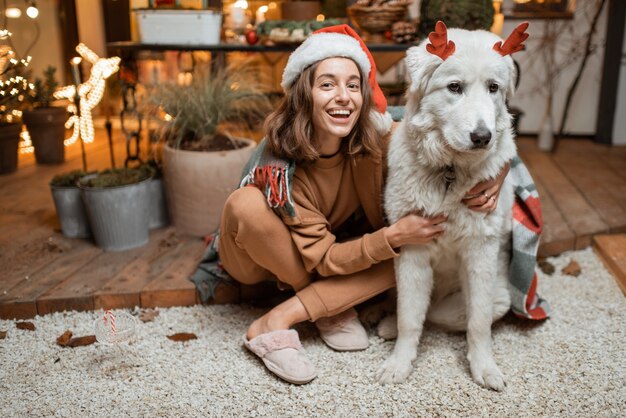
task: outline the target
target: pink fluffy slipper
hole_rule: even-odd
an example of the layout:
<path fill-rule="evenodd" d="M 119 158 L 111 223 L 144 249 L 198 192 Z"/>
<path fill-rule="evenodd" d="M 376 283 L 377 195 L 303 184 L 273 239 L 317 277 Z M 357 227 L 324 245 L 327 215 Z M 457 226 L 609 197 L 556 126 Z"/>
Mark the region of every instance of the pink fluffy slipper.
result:
<path fill-rule="evenodd" d="M 295 384 L 304 384 L 309 382 L 315 378 L 317 374 L 314 366 L 306 356 L 299 339 L 297 331 L 292 330 L 280 330 L 262 334 L 249 341 L 244 334 L 243 340 L 245 347 L 260 358 L 268 369 L 277 376 L 286 381 Z"/>
<path fill-rule="evenodd" d="M 337 351 L 356 351 L 366 349 L 369 345 L 369 339 L 366 331 L 359 319 L 356 310 L 352 308 L 332 317 L 318 319 L 315 323 L 324 342 L 330 347 Z"/>

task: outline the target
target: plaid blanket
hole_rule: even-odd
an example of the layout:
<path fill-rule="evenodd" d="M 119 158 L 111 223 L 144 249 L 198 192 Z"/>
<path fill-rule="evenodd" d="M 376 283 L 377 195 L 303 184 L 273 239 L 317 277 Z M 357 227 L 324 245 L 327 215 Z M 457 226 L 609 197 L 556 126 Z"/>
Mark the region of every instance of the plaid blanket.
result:
<path fill-rule="evenodd" d="M 512 236 L 512 255 L 509 276 L 509 288 L 511 296 L 511 309 L 517 316 L 535 320 L 546 319 L 549 315 L 550 305 L 537 294 L 536 256 L 543 222 L 538 194 L 530 174 L 520 159 L 516 157 L 512 162 L 509 174 L 514 181 L 516 198 L 513 210 L 514 225 Z M 265 147 L 265 141 L 262 141 L 244 169 L 239 187 L 254 186 L 264 192 L 268 205 L 272 208 L 288 222 L 289 218 L 294 218 L 296 214 L 291 194 L 291 186 L 296 163 L 274 157 Z M 203 303 L 213 298 L 215 287 L 222 281 L 232 281 L 219 261 L 219 230 L 207 237 L 207 248 L 197 269 L 190 279 L 197 285 Z"/>
<path fill-rule="evenodd" d="M 242 177 L 239 187 L 253 186 L 258 188 L 264 192 L 268 205 L 283 217 L 294 218 L 296 215 L 294 204 L 291 195 L 291 185 L 296 167 L 294 162 L 278 158 L 272 155 L 265 145 L 265 139 L 259 145 L 244 168 Z"/>
<path fill-rule="evenodd" d="M 536 258 L 543 222 L 539 198 L 536 187 L 529 172 L 519 157 L 515 157 L 511 162 L 511 168 L 508 175 L 513 181 L 515 188 L 515 199 L 513 210 L 512 254 L 509 275 L 509 289 L 511 297 L 511 308 L 514 314 L 521 317 L 537 320 L 545 319 L 549 316 L 550 308 L 548 303 L 537 294 Z"/>

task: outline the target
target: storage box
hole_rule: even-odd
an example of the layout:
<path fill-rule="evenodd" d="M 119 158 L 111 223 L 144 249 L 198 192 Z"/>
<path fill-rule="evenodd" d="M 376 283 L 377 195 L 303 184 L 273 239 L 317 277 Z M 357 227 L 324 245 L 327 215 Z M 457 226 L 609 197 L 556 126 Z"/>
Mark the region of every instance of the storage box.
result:
<path fill-rule="evenodd" d="M 212 45 L 219 44 L 222 22 L 222 13 L 212 10 L 167 10 L 143 9 L 135 11 L 139 31 L 140 41 L 145 44 L 200 45 Z"/>

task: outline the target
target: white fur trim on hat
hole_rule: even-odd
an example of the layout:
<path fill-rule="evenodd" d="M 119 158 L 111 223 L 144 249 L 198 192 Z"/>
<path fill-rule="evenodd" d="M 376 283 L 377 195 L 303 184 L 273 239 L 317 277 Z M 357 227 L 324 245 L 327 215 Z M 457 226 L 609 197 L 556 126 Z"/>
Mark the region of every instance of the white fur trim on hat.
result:
<path fill-rule="evenodd" d="M 290 87 L 297 78 L 306 68 L 315 63 L 324 59 L 332 57 L 343 57 L 352 59 L 358 66 L 367 78 L 371 69 L 371 65 L 367 55 L 358 41 L 349 35 L 337 33 L 318 33 L 310 36 L 291 54 L 286 65 L 283 73 L 281 85 L 285 90 Z"/>

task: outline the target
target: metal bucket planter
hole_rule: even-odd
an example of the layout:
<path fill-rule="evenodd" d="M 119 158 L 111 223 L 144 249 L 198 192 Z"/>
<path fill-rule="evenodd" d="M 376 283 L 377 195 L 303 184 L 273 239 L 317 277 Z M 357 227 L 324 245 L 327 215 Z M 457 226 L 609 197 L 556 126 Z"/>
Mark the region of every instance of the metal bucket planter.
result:
<path fill-rule="evenodd" d="M 138 183 L 116 187 L 97 188 L 80 185 L 80 187 L 94 238 L 97 245 L 106 251 L 122 251 L 143 246 L 149 241 L 149 200 L 148 185 L 150 178 Z"/>
<path fill-rule="evenodd" d="M 155 229 L 164 227 L 169 225 L 169 218 L 167 210 L 166 199 L 162 178 L 152 178 L 147 185 L 149 197 L 149 229 Z"/>
<path fill-rule="evenodd" d="M 64 236 L 71 238 L 86 238 L 91 236 L 91 231 L 81 194 L 81 190 L 77 187 L 66 187 L 50 185 L 51 190 L 56 210 L 57 216 L 61 225 L 61 229 Z"/>

